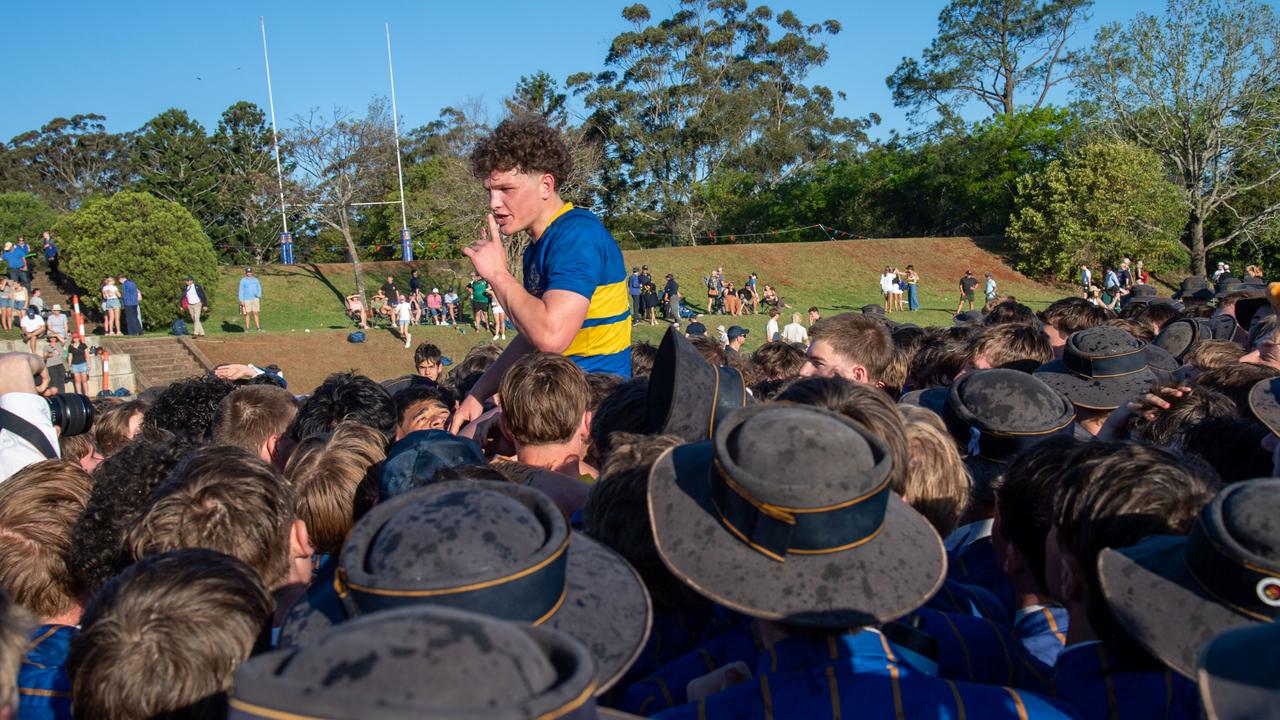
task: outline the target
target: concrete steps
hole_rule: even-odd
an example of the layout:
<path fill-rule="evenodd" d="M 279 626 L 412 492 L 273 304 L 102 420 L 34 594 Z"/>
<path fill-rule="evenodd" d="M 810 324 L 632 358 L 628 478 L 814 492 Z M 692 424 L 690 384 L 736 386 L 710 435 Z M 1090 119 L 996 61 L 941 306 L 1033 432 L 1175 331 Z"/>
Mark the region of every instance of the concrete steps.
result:
<path fill-rule="evenodd" d="M 110 389 L 114 391 L 122 386 L 134 394 L 144 387 L 138 384 L 132 357 L 128 353 L 108 347 L 109 377 Z M 94 354 L 88 357 L 89 369 L 88 390 L 91 395 L 96 395 L 102 388 L 102 356 Z M 28 345 L 20 340 L 0 340 L 0 352 L 29 352 Z M 103 347 L 103 338 L 88 336 L 85 343 L 91 347 Z M 69 363 L 65 366 L 68 380 L 66 388 L 69 393 L 73 390 Z M 42 353 L 48 346 L 41 340 L 38 347 Z"/>
<path fill-rule="evenodd" d="M 103 344 L 112 354 L 113 369 L 117 353 L 128 356 L 133 377 L 139 389 L 167 385 L 176 380 L 207 374 L 214 366 L 187 337 L 146 337 L 140 338 L 114 337 L 102 339 Z"/>

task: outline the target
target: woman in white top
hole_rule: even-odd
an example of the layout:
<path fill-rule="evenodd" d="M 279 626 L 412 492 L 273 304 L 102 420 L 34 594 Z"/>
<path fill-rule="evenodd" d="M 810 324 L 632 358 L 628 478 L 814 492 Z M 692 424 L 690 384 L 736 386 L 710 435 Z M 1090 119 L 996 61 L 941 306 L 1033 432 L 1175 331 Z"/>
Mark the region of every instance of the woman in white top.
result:
<path fill-rule="evenodd" d="M 896 276 L 890 267 L 885 267 L 884 272 L 880 277 L 880 287 L 883 295 L 884 307 L 886 313 L 893 311 L 893 305 L 892 294 L 897 289 Z"/>
<path fill-rule="evenodd" d="M 793 313 L 791 322 L 782 329 L 781 336 L 784 341 L 796 344 L 807 345 L 809 340 L 808 331 L 802 323 L 802 318 L 800 313 Z"/>
<path fill-rule="evenodd" d="M 115 285 L 114 277 L 106 277 L 100 291 L 102 302 L 102 309 L 104 313 L 104 326 L 105 334 L 109 336 L 122 336 L 120 330 L 121 298 L 119 287 Z"/>
<path fill-rule="evenodd" d="M 398 302 L 395 308 L 396 320 L 401 334 L 405 342 L 405 348 L 409 348 L 411 343 L 410 326 L 412 322 L 412 308 L 411 304 L 403 293 L 399 293 L 397 298 Z"/>
<path fill-rule="evenodd" d="M 495 334 L 493 337 L 493 341 L 502 340 L 506 340 L 505 331 L 505 311 L 499 303 L 495 294 L 490 305 L 491 314 L 495 325 Z"/>

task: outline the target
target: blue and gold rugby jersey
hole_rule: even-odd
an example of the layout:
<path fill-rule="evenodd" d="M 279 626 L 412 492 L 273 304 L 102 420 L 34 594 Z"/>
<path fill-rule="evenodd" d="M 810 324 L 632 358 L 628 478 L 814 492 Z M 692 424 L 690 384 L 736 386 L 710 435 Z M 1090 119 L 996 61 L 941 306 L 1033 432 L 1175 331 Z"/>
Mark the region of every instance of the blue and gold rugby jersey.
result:
<path fill-rule="evenodd" d="M 538 240 L 527 247 L 523 256 L 524 286 L 533 296 L 542 297 L 547 290 L 570 291 L 588 298 L 590 302 L 586 317 L 570 345 L 563 353 L 586 372 L 607 373 L 630 378 L 631 312 L 626 283 L 628 275 L 622 254 L 616 242 L 595 215 L 588 211 L 566 204 L 556 215 Z"/>

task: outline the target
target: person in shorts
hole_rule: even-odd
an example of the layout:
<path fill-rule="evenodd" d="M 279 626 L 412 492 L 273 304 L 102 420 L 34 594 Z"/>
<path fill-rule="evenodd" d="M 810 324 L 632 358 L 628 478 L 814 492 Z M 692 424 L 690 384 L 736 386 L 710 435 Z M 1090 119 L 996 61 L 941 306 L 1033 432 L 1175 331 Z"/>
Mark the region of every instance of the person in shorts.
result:
<path fill-rule="evenodd" d="M 100 291 L 101 295 L 105 334 L 109 336 L 122 336 L 120 321 L 122 303 L 119 289 L 113 277 L 106 277 Z"/>
<path fill-rule="evenodd" d="M 471 293 L 471 303 L 473 314 L 473 324 L 477 333 L 483 325 L 486 332 L 490 331 L 490 320 L 489 316 L 491 297 L 489 293 L 489 284 L 476 273 L 472 273 L 472 280 L 467 286 Z"/>
<path fill-rule="evenodd" d="M 251 314 L 256 329 L 261 333 L 260 318 L 260 303 L 262 292 L 260 281 L 256 278 L 251 267 L 245 267 L 244 276 L 240 281 L 238 291 L 241 312 L 244 317 L 245 329 L 247 333 Z"/>
<path fill-rule="evenodd" d="M 76 336 L 68 350 L 72 375 L 74 392 L 84 395 L 88 395 L 88 379 L 90 370 L 88 360 L 89 347 L 85 342 L 83 336 Z"/>
<path fill-rule="evenodd" d="M 12 329 L 13 319 L 13 301 L 14 287 L 18 283 L 0 277 L 0 328 L 7 331 Z"/>
<path fill-rule="evenodd" d="M 395 305 L 396 321 L 401 337 L 404 339 L 406 349 L 410 347 L 411 339 L 409 327 L 412 323 L 412 307 L 405 296 L 402 293 L 397 296 L 397 304 Z"/>
<path fill-rule="evenodd" d="M 963 309 L 967 301 L 969 310 L 974 310 L 974 292 L 978 281 L 971 270 L 966 270 L 964 276 L 959 280 L 960 300 L 955 314 L 959 314 Z"/>

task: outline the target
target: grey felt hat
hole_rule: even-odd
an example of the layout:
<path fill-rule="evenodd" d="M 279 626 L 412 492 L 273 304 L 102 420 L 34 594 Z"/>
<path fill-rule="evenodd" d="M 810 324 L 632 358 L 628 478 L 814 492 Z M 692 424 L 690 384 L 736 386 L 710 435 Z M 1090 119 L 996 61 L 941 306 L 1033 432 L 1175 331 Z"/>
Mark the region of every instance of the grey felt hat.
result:
<path fill-rule="evenodd" d="M 1258 381 L 1251 389 L 1248 398 L 1249 407 L 1253 415 L 1269 429 L 1274 434 L 1280 437 L 1280 378 L 1269 378 Z"/>
<path fill-rule="evenodd" d="M 285 718 L 356 720 L 375 717 L 390 720 L 425 718 L 478 718 L 518 719 L 551 717 L 584 720 L 598 718 L 593 697 L 597 691 L 593 659 L 584 646 L 561 632 L 439 606 L 414 606 L 376 613 L 333 628 L 305 646 L 276 651 L 250 659 L 237 670 L 228 716 L 233 720 L 278 720 Z"/>
<path fill-rule="evenodd" d="M 1154 344 L 1148 344 L 1145 349 L 1148 367 L 1156 377 L 1157 383 L 1161 385 L 1169 385 L 1175 383 L 1176 375 L 1182 368 L 1182 364 L 1174 356 L 1164 349 Z"/>
<path fill-rule="evenodd" d="M 1280 720 L 1280 624 L 1264 623 L 1229 631 L 1213 639 L 1201 653 L 1197 676 L 1204 713 L 1207 720 Z"/>
<path fill-rule="evenodd" d="M 1214 299 L 1215 294 L 1208 282 L 1204 277 L 1196 276 L 1193 276 L 1182 279 L 1179 290 L 1173 294 L 1173 299 L 1186 300 L 1210 300 Z"/>
<path fill-rule="evenodd" d="M 305 644 L 316 634 L 348 618 L 409 605 L 444 605 L 562 630 L 584 644 L 595 657 L 601 691 L 609 688 L 633 663 L 648 638 L 653 610 L 643 583 L 633 568 L 612 550 L 582 534 L 572 533 L 562 512 L 547 495 L 535 489 L 510 483 L 481 481 L 451 481 L 431 485 L 378 504 L 354 526 L 345 543 L 333 584 L 308 593 L 290 613 L 281 635 L 281 644 Z"/>
<path fill-rule="evenodd" d="M 662 454 L 650 474 L 649 509 L 657 550 L 671 572 L 701 594 L 729 608 L 754 617 L 814 627 L 847 628 L 895 620 L 922 605 L 940 588 L 945 575 L 946 561 L 942 541 L 927 521 L 892 492 L 888 481 L 893 462 L 884 443 L 842 415 L 811 407 L 777 402 L 738 410 L 717 426 L 713 440 L 679 446 Z"/>
<path fill-rule="evenodd" d="M 718 420 L 733 410 L 751 402 L 741 375 L 733 368 L 712 366 L 684 336 L 674 329 L 668 329 L 659 347 L 649 378 L 645 425 L 651 434 L 673 434 L 693 443 L 710 437 Z"/>
<path fill-rule="evenodd" d="M 1280 504 L 1280 479 L 1260 479 L 1235 483 L 1221 490 L 1199 515 L 1187 536 L 1155 536 L 1128 548 L 1103 550 L 1099 558 L 1100 587 L 1117 621 L 1149 652 L 1184 675 L 1195 678 L 1197 657 L 1203 645 L 1220 632 L 1260 622 L 1273 623 L 1280 618 Z"/>
<path fill-rule="evenodd" d="M 1041 366 L 1033 375 L 1065 396 L 1077 407 L 1100 410 L 1113 410 L 1140 393 L 1151 389 L 1157 379 L 1149 368 L 1145 343 L 1120 328 L 1105 325 L 1084 329 L 1072 334 L 1065 345 L 1062 358 Z"/>
<path fill-rule="evenodd" d="M 1211 322 L 1206 318 L 1189 317 L 1177 319 L 1165 324 L 1152 343 L 1165 350 L 1180 362 L 1184 362 L 1187 354 L 1202 342 L 1214 338 L 1214 331 Z"/>
<path fill-rule="evenodd" d="M 965 462 L 973 481 L 971 488 L 974 498 L 983 502 L 994 502 L 991 481 L 1002 472 L 1009 461 L 1023 450 L 1056 435 L 1072 434 L 1076 411 L 1069 400 L 1037 377 L 1017 370 L 998 368 L 967 372 L 956 380 L 950 388 L 941 415 L 946 427 L 965 455 Z"/>

